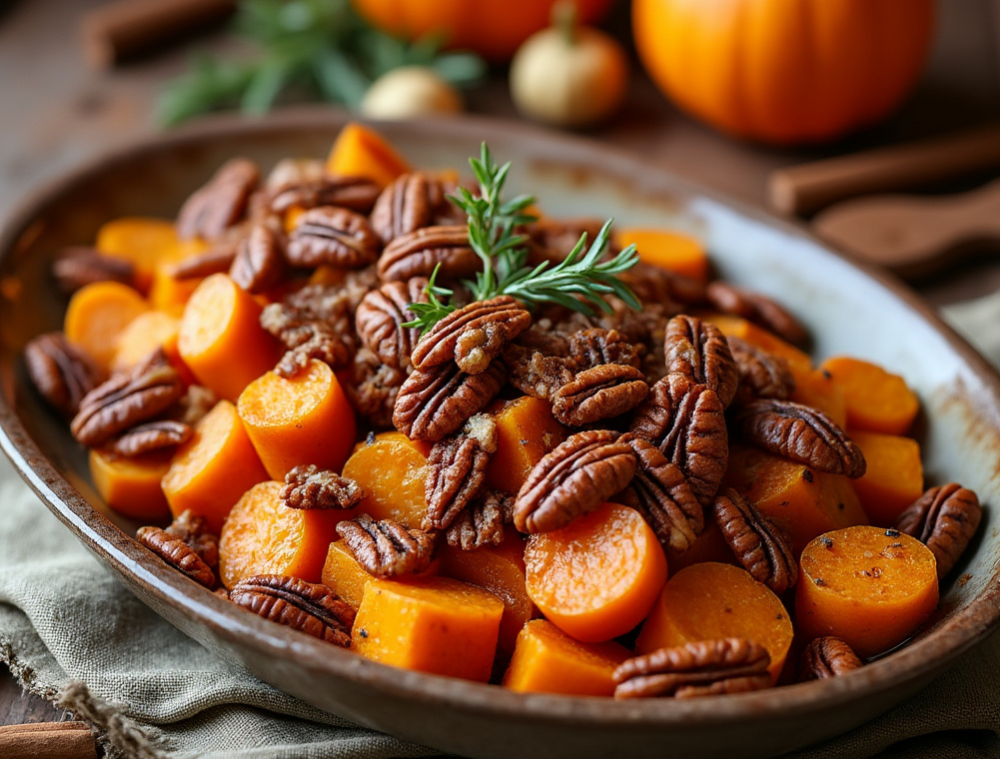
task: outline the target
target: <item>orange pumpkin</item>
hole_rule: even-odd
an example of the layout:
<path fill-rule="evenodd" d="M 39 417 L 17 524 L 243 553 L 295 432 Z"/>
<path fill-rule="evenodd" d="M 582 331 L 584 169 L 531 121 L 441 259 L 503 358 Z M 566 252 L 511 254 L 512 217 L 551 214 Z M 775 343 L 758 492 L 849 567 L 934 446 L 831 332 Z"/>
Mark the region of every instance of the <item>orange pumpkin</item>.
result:
<path fill-rule="evenodd" d="M 633 32 L 640 58 L 657 85 L 683 109 L 734 136 L 782 144 L 826 141 L 871 124 L 888 115 L 904 98 L 921 71 L 934 27 L 934 0 L 669 0 L 632 0 Z"/>
<path fill-rule="evenodd" d="M 557 0 L 353 0 L 355 8 L 370 23 L 385 32 L 412 40 L 431 34 L 443 34 L 448 47 L 474 50 L 487 59 L 500 62 L 508 60 L 525 39 L 549 25 L 552 7 Z M 575 0 L 580 24 L 596 24 L 602 19 L 615 0 Z"/>

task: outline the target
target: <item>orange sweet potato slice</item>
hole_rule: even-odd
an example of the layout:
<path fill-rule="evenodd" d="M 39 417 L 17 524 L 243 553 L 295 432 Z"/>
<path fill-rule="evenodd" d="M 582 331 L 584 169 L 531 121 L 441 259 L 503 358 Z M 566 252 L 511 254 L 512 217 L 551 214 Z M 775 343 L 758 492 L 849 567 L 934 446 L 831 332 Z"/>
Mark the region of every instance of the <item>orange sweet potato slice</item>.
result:
<path fill-rule="evenodd" d="M 757 449 L 736 445 L 731 451 L 727 470 L 722 487 L 732 487 L 751 502 L 789 537 L 793 554 L 797 556 L 804 546 L 816 536 L 830 530 L 868 522 L 868 518 L 849 480 L 844 476 L 819 472 L 804 465 Z"/>
<path fill-rule="evenodd" d="M 172 221 L 145 217 L 122 217 L 103 224 L 97 233 L 95 247 L 103 254 L 127 260 L 134 265 L 137 285 L 144 293 L 149 290 L 157 264 L 162 261 L 177 261 L 190 251 L 180 244 Z"/>
<path fill-rule="evenodd" d="M 375 520 L 391 518 L 410 527 L 420 527 L 427 509 L 424 486 L 429 448 L 426 444 L 412 442 L 402 433 L 384 433 L 379 435 L 370 443 L 364 442 L 358 445 L 344 466 L 343 476 L 356 481 L 367 494 L 358 507 L 359 511 L 370 515 Z"/>
<path fill-rule="evenodd" d="M 438 549 L 442 574 L 489 590 L 503 601 L 505 607 L 500 626 L 498 646 L 501 651 L 509 655 L 513 652 L 518 635 L 525 623 L 535 615 L 535 607 L 526 589 L 523 539 L 513 527 L 508 526 L 503 542 L 498 546 L 483 546 L 474 551 L 463 551 L 442 542 Z"/>
<path fill-rule="evenodd" d="M 911 438 L 852 430 L 849 434 L 864 454 L 867 465 L 865 476 L 850 481 L 873 525 L 892 526 L 900 514 L 924 493 L 923 472 L 919 444 Z"/>
<path fill-rule="evenodd" d="M 617 504 L 605 503 L 592 512 L 555 531 L 530 535 L 525 552 L 526 584 L 529 596 L 548 619 L 574 638 L 584 642 L 605 641 L 632 630 L 646 615 L 667 579 L 667 562 L 656 535 L 637 511 Z"/>
<path fill-rule="evenodd" d="M 613 696 L 615 687 L 613 675 L 615 668 L 631 655 L 627 648 L 615 642 L 595 643 L 580 643 L 543 618 L 527 622 L 520 631 L 511 661 L 503 679 L 504 687 L 517 692 L 553 693 L 583 696 Z"/>
<path fill-rule="evenodd" d="M 312 359 L 305 369 L 288 380 L 269 371 L 249 384 L 240 395 L 237 407 L 252 443 L 272 479 L 282 481 L 289 470 L 298 465 L 313 464 L 320 468 L 339 472 L 348 458 L 356 438 L 355 414 L 329 365 Z"/>
<path fill-rule="evenodd" d="M 101 449 L 91 449 L 89 457 L 89 466 L 94 485 L 106 504 L 119 513 L 147 524 L 162 522 L 171 513 L 160 482 L 170 467 L 170 455 L 157 452 L 134 458 L 122 458 Z"/>
<path fill-rule="evenodd" d="M 847 410 L 846 401 L 843 390 L 833 379 L 829 372 L 821 368 L 806 372 L 793 373 L 795 380 L 795 387 L 791 393 L 790 400 L 817 408 L 828 416 L 842 429 L 847 429 Z"/>
<path fill-rule="evenodd" d="M 178 342 L 180 355 L 202 385 L 212 390 L 221 397 L 234 402 L 249 383 L 274 367 L 284 352 L 280 344 L 260 326 L 259 319 L 262 308 L 254 298 L 239 287 L 225 273 L 207 277 L 198 287 L 187 302 L 181 322 Z"/>
<path fill-rule="evenodd" d="M 221 532 L 219 544 L 219 576 L 225 587 L 230 588 L 242 579 L 260 574 L 272 574 L 294 576 L 309 582 L 320 582 L 330 543 L 337 537 L 336 524 L 349 516 L 351 512 L 342 510 L 294 509 L 285 506 L 280 496 L 283 484 L 267 480 L 250 488 L 230 511 Z"/>
<path fill-rule="evenodd" d="M 566 436 L 566 429 L 552 416 L 551 405 L 548 401 L 528 396 L 523 396 L 515 400 L 495 403 L 490 409 L 494 416 L 497 428 L 497 452 L 491 457 L 487 472 L 487 487 L 516 494 L 532 469 L 543 457 L 562 442 Z"/>
<path fill-rule="evenodd" d="M 230 509 L 251 486 L 268 479 L 268 475 L 251 443 L 235 407 L 227 401 L 221 401 L 196 425 L 193 437 L 178 449 L 162 482 L 163 489 L 173 514 L 177 516 L 189 509 L 205 519 L 210 530 L 218 534 Z"/>
<path fill-rule="evenodd" d="M 769 588 L 753 579 L 744 569 L 727 564 L 701 563 L 682 569 L 669 580 L 645 622 L 636 643 L 637 653 L 648 653 L 662 647 L 673 647 L 697 641 L 739 637 L 754 641 L 766 648 L 771 656 L 770 672 L 775 683 L 782 669 L 793 639 L 793 629 L 790 616 L 780 600 Z"/>
<path fill-rule="evenodd" d="M 902 435 L 908 432 L 919 410 L 919 400 L 901 376 L 890 373 L 878 365 L 859 359 L 843 356 L 826 359 L 821 367 L 830 373 L 836 383 L 843 389 L 847 407 L 847 423 L 850 428 L 887 434 Z"/>
<path fill-rule="evenodd" d="M 383 137 L 373 130 L 358 123 L 349 123 L 340 132 L 332 147 L 326 163 L 327 172 L 334 175 L 366 177 L 385 187 L 399 176 L 412 170 L 410 166 Z"/>
<path fill-rule="evenodd" d="M 87 285 L 76 292 L 71 299 L 64 318 L 64 332 L 68 341 L 84 350 L 103 371 L 108 372 L 118 347 L 119 338 L 132 321 L 149 309 L 149 304 L 137 291 L 126 285 L 111 281 L 102 281 Z"/>
<path fill-rule="evenodd" d="M 361 655 L 380 662 L 419 671 L 484 682 L 489 679 L 495 654 L 498 632 L 504 606 L 498 598 L 484 589 L 446 577 L 411 577 L 406 579 L 374 580 L 367 584 L 352 632 L 352 648 Z"/>
<path fill-rule="evenodd" d="M 785 358 L 792 373 L 796 377 L 812 370 L 812 360 L 806 353 L 763 328 L 743 318 L 724 314 L 711 313 L 703 314 L 701 318 L 716 325 L 725 335 L 739 337 L 760 349 L 777 356 Z"/>
<path fill-rule="evenodd" d="M 358 563 L 350 549 L 343 540 L 337 540 L 330 544 L 321 574 L 321 581 L 330 588 L 343 600 L 356 610 L 362 602 L 366 585 L 375 578 Z M 441 561 L 436 557 L 428 568 L 417 574 L 421 576 L 433 576 L 440 573 Z M 353 518 L 360 510 L 356 508 L 344 513 L 346 518 Z"/>
<path fill-rule="evenodd" d="M 165 312 L 151 309 L 137 316 L 120 334 L 115 353 L 112 358 L 110 367 L 113 372 L 125 371 L 137 365 L 157 349 L 162 349 L 170 362 L 179 373 L 186 384 L 192 384 L 196 381 L 193 374 L 180 357 L 178 346 L 179 319 Z"/>
<path fill-rule="evenodd" d="M 806 640 L 829 635 L 843 639 L 863 659 L 888 650 L 902 642 L 931 615 L 938 603 L 938 583 L 935 557 L 927 547 L 914 538 L 894 530 L 862 525 L 828 533 L 811 542 L 802 553 L 801 562 L 802 575 L 796 587 L 795 624 Z"/>
<path fill-rule="evenodd" d="M 635 244 L 640 259 L 644 262 L 705 283 L 709 276 L 709 259 L 704 247 L 698 239 L 686 234 L 662 229 L 626 228 L 616 233 L 615 238 L 619 247 L 624 248 L 631 244 Z"/>

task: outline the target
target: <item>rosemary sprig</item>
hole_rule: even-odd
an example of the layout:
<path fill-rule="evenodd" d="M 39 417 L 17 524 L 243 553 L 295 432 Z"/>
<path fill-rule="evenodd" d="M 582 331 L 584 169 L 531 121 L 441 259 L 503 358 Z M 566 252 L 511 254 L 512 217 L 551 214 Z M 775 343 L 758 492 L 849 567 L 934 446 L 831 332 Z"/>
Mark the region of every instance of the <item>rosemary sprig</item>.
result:
<path fill-rule="evenodd" d="M 480 187 L 477 195 L 461 187 L 450 199 L 467 214 L 469 243 L 484 265 L 474 282 L 464 281 L 476 300 L 485 300 L 504 294 L 517 298 L 531 307 L 546 302 L 556 303 L 589 316 L 595 315 L 595 308 L 610 314 L 613 309 L 603 296 L 613 294 L 637 311 L 642 306 L 629 287 L 616 276 L 633 267 L 639 259 L 634 245 L 630 245 L 608 261 L 601 261 L 608 244 L 612 219 L 607 221 L 583 257 L 588 235 L 584 232 L 566 259 L 552 267 L 547 260 L 534 267 L 527 266 L 527 236 L 516 233 L 517 227 L 537 219 L 525 211 L 534 203 L 534 196 L 522 195 L 504 203 L 501 195 L 511 164 L 497 165 L 484 142 L 479 159 L 471 158 L 469 162 Z M 437 267 L 426 289 L 430 300 L 428 304 L 410 304 L 409 309 L 418 317 L 402 326 L 419 327 L 423 334 L 456 308 L 447 301 L 454 293 L 435 284 Z"/>
<path fill-rule="evenodd" d="M 249 49 L 236 60 L 222 60 L 202 55 L 188 73 L 168 84 L 158 104 L 158 119 L 165 125 L 175 124 L 206 111 L 238 106 L 245 114 L 261 114 L 283 99 L 321 99 L 357 108 L 370 84 L 383 73 L 404 65 L 427 65 L 451 83 L 461 87 L 476 83 L 485 74 L 485 62 L 472 53 L 440 53 L 442 38 L 426 38 L 411 44 L 376 30 L 357 15 L 349 0 L 239 0 L 233 30 Z"/>

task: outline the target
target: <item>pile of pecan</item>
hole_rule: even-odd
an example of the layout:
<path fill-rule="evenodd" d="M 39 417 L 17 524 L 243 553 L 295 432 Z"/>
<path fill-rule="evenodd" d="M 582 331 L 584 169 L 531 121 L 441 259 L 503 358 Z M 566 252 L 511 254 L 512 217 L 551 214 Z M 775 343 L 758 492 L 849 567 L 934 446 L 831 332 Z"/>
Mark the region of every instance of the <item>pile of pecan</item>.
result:
<path fill-rule="evenodd" d="M 318 161 L 281 161 L 264 182 L 252 161 L 231 160 L 184 204 L 177 221 L 179 236 L 210 241 L 208 252 L 177 264 L 175 277 L 193 278 L 224 271 L 245 291 L 269 296 L 260 323 L 287 348 L 274 371 L 291 378 L 315 359 L 334 368 L 366 430 L 396 429 L 416 440 L 433 442 L 426 475 L 427 514 L 419 527 L 363 516 L 341 523 L 338 531 L 363 568 L 378 578 L 420 572 L 429 565 L 438 538 L 465 551 L 501 542 L 507 523 L 528 534 L 557 530 L 610 499 L 641 512 L 668 553 L 685 552 L 713 519 L 747 572 L 779 594 L 795 585 L 798 565 L 782 532 L 736 491 L 719 492 L 732 441 L 755 446 L 820 471 L 859 477 L 865 473 L 865 458 L 845 433 L 821 411 L 790 401 L 795 383 L 786 361 L 724 332 L 698 314 L 714 311 L 746 318 L 793 344 L 804 345 L 808 334 L 790 313 L 765 296 L 715 280 L 707 285 L 641 263 L 622 277 L 645 305 L 637 312 L 607 295 L 608 312 L 591 317 L 555 304 L 532 310 L 508 295 L 476 302 L 460 283 L 483 266 L 469 243 L 466 223 L 446 197 L 455 188 L 431 173 L 408 173 L 383 189 L 367 179 L 329 176 Z M 104 378 L 87 356 L 56 332 L 34 340 L 25 351 L 27 369 L 42 397 L 72 420 L 71 431 L 83 445 L 109 447 L 116 455 L 131 456 L 182 444 L 208 401 L 202 388 L 187 388 L 161 352 L 127 372 Z M 616 675 L 620 697 L 736 692 L 770 685 L 768 653 L 749 641 L 731 639 L 666 650 L 626 662 Z M 522 394 L 546 400 L 568 434 L 541 459 L 517 494 L 486 488 L 486 469 L 497 448 L 496 422 L 485 411 L 495 398 L 512 399 Z M 349 645 L 353 611 L 323 588 L 291 577 L 257 576 L 231 587 L 227 597 L 249 610 L 339 645 Z M 972 531 L 968 493 L 955 485 L 935 490 L 903 517 L 900 527 L 932 545 L 944 567 L 953 564 Z M 198 518 L 186 514 L 168 528 L 145 527 L 138 538 L 162 558 L 208 588 L 216 588 L 217 543 Z M 282 495 L 288 508 L 353 508 L 364 496 L 356 482 L 305 465 L 290 472 Z M 527 224 L 529 263 L 565 258 L 583 231 L 593 235 L 600 224 L 586 220 Z M 132 273 L 90 249 L 75 249 L 59 259 L 54 272 L 65 292 L 101 278 L 128 281 Z M 458 308 L 422 335 L 406 324 L 416 318 L 409 305 L 429 301 L 425 289 L 437 269 L 437 284 L 453 288 Z M 825 677 L 860 665 L 843 643 L 824 639 L 806 651 L 803 678 Z"/>

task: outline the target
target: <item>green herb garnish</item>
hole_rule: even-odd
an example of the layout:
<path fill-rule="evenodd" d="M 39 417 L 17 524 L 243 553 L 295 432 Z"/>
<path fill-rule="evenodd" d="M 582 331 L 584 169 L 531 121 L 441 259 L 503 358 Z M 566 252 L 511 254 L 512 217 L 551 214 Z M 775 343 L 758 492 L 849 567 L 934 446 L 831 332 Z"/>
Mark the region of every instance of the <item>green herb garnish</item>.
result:
<path fill-rule="evenodd" d="M 245 114 L 258 115 L 267 111 L 280 99 L 323 99 L 357 108 L 373 80 L 393 69 L 408 65 L 423 65 L 434 69 L 444 80 L 461 87 L 477 83 L 485 74 L 485 63 L 474 53 L 440 53 L 441 38 L 426 38 L 411 44 L 376 30 L 359 17 L 348 0 L 240 0 L 234 22 L 235 35 L 250 45 L 251 52 L 238 60 L 222 60 L 206 56 L 197 59 L 189 73 L 168 84 L 158 103 L 158 120 L 165 125 L 174 125 L 201 113 L 222 108 L 239 107 Z"/>
<path fill-rule="evenodd" d="M 527 236 L 515 232 L 517 227 L 536 220 L 527 210 L 535 201 L 534 196 L 522 195 L 504 203 L 501 195 L 511 164 L 496 165 L 487 146 L 483 142 L 480 159 L 470 158 L 470 165 L 480 187 L 478 196 L 461 187 L 450 199 L 467 214 L 470 245 L 483 263 L 483 270 L 477 274 L 474 282 L 464 282 L 478 301 L 509 294 L 530 306 L 548 302 L 558 304 L 589 316 L 596 315 L 595 307 L 606 313 L 612 313 L 613 309 L 603 296 L 612 293 L 636 311 L 642 307 L 634 292 L 616 276 L 633 267 L 639 260 L 634 244 L 627 247 L 610 260 L 601 261 L 608 244 L 612 219 L 607 220 L 583 257 L 588 235 L 583 233 L 569 255 L 553 267 L 547 260 L 534 267 L 527 266 Z M 457 308 L 449 303 L 453 291 L 435 285 L 439 265 L 435 269 L 425 290 L 431 302 L 411 304 L 407 307 L 418 317 L 402 326 L 420 328 L 423 334 Z"/>

